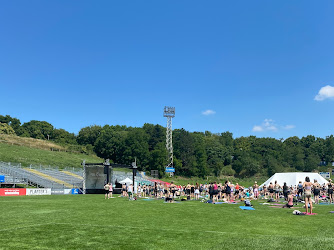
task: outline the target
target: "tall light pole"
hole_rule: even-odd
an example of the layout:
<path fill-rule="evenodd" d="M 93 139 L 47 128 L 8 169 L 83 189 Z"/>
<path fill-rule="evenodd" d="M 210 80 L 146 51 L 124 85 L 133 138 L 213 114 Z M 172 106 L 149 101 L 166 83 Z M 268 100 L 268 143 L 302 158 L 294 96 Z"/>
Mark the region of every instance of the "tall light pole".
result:
<path fill-rule="evenodd" d="M 166 168 L 167 167 L 173 167 L 173 154 L 172 135 L 172 118 L 175 117 L 175 107 L 171 107 L 165 106 L 163 116 L 167 118 L 166 143 L 166 147 L 168 154 L 168 160 Z"/>

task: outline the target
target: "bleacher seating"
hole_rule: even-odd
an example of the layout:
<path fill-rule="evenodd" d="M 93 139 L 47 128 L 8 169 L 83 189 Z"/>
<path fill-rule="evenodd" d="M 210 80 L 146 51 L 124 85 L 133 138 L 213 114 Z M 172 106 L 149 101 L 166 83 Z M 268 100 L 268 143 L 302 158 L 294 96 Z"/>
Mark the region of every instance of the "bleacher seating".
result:
<path fill-rule="evenodd" d="M 19 183 L 31 185 L 38 187 L 51 188 L 55 189 L 70 188 L 77 188 L 82 189 L 83 185 L 83 169 L 77 168 L 65 168 L 61 170 L 56 167 L 37 165 L 31 165 L 28 167 L 23 167 L 19 164 L 0 162 L 0 174 L 3 173 L 6 177 L 6 182 L 11 183 Z M 132 179 L 132 172 L 112 171 L 112 182 L 115 183 L 116 179 L 118 182 L 128 178 Z M 148 178 L 137 172 L 136 179 L 137 182 L 142 183 L 151 184 Z"/>

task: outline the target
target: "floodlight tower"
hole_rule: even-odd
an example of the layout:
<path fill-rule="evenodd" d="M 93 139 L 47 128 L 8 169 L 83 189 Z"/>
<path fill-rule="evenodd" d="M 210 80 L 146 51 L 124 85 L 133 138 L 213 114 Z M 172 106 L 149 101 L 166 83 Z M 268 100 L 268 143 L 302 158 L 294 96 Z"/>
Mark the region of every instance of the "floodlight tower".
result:
<path fill-rule="evenodd" d="M 172 118 L 175 117 L 175 107 L 171 107 L 165 106 L 163 116 L 166 117 L 167 117 L 167 121 L 166 140 L 166 148 L 168 152 L 168 160 L 167 167 L 173 167 L 173 154 L 172 135 Z"/>

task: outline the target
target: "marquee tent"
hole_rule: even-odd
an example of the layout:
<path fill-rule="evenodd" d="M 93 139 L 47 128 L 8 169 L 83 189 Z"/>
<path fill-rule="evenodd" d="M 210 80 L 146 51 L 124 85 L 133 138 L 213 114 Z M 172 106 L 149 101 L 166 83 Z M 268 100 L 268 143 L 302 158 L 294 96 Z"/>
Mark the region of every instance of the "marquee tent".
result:
<path fill-rule="evenodd" d="M 275 181 L 282 187 L 285 181 L 288 186 L 293 186 L 297 185 L 301 180 L 302 184 L 305 180 L 306 175 L 307 176 L 309 177 L 311 182 L 312 182 L 316 179 L 319 184 L 328 183 L 328 181 L 320 175 L 318 173 L 304 172 L 293 172 L 289 173 L 276 173 L 272 176 L 265 182 L 261 185 L 261 188 L 264 184 L 268 187 L 271 181 L 274 185 Z"/>
<path fill-rule="evenodd" d="M 132 184 L 133 182 L 131 179 L 127 178 L 123 180 L 118 183 L 125 184 Z"/>

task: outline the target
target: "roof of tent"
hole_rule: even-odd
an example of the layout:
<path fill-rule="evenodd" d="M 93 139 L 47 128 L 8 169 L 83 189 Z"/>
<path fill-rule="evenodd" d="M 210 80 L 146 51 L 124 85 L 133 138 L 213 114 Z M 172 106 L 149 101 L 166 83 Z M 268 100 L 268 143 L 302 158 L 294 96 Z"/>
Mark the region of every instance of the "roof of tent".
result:
<path fill-rule="evenodd" d="M 132 184 L 133 182 L 131 179 L 127 178 L 123 180 L 118 183 L 125 184 L 125 183 L 128 184 Z"/>
<path fill-rule="evenodd" d="M 276 173 L 272 176 L 265 182 L 260 186 L 262 186 L 265 184 L 267 187 L 271 181 L 274 185 L 275 181 L 282 187 L 285 181 L 288 186 L 293 186 L 298 184 L 300 180 L 303 183 L 305 181 L 305 177 L 309 177 L 311 182 L 314 182 L 316 179 L 318 183 L 322 185 L 324 183 L 328 183 L 328 181 L 320 175 L 318 173 L 304 172 L 293 172 L 291 173 Z"/>

